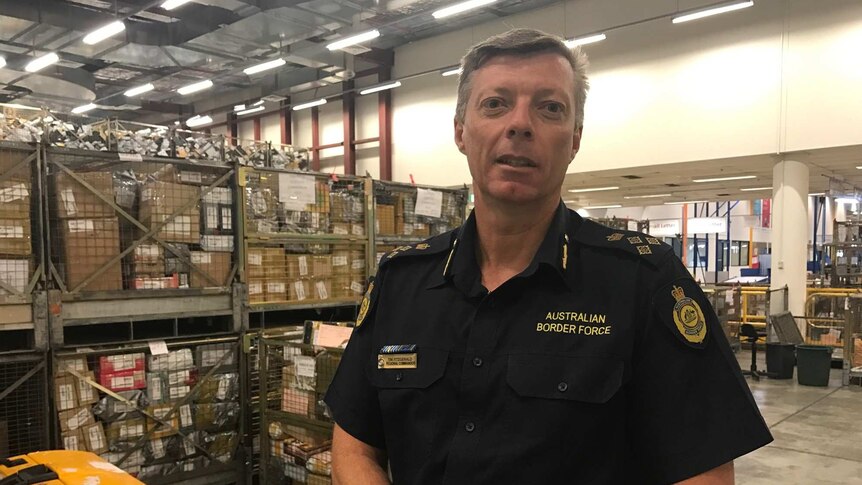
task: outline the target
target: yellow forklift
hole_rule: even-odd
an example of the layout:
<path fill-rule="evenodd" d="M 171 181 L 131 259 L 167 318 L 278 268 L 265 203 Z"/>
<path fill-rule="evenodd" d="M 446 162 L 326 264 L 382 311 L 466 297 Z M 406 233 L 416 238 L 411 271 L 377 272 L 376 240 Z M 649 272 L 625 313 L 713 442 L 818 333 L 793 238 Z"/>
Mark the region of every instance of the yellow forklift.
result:
<path fill-rule="evenodd" d="M 143 485 L 143 483 L 122 470 L 93 453 L 80 451 L 43 451 L 8 458 L 0 459 L 0 485 Z"/>

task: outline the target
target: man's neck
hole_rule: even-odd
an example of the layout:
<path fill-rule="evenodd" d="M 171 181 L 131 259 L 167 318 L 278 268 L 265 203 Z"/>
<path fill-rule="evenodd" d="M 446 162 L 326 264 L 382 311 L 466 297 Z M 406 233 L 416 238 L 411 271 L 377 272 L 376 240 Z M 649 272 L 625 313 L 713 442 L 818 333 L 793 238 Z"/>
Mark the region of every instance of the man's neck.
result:
<path fill-rule="evenodd" d="M 527 268 L 533 259 L 547 232 L 559 203 L 558 200 L 535 205 L 507 206 L 479 203 L 478 199 L 475 212 L 478 241 L 476 248 L 476 256 L 482 276 L 482 283 L 489 292 L 493 291 L 501 285 Z"/>

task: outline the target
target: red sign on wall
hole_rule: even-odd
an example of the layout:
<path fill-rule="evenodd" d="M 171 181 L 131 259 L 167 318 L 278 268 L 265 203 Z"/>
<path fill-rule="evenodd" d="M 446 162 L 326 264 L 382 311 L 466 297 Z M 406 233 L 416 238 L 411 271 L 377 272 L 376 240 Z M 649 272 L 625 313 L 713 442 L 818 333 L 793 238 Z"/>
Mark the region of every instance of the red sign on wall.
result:
<path fill-rule="evenodd" d="M 771 227 L 771 199 L 763 199 L 761 206 L 761 227 L 766 228 Z"/>

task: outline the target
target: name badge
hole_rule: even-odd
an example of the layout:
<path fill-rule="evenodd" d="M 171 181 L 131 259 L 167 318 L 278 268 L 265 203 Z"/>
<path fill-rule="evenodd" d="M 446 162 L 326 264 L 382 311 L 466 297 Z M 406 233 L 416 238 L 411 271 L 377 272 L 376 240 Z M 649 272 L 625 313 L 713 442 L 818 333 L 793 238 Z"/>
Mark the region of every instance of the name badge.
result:
<path fill-rule="evenodd" d="M 413 369 L 417 368 L 418 359 L 418 355 L 416 350 L 417 346 L 413 344 L 411 345 L 388 345 L 381 348 L 378 355 L 378 369 Z"/>

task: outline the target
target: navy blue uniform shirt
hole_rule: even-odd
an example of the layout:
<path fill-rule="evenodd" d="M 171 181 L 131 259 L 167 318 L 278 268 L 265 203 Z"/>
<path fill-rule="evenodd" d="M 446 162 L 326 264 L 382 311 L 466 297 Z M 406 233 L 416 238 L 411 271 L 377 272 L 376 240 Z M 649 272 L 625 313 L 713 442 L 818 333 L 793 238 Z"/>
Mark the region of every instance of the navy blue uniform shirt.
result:
<path fill-rule="evenodd" d="M 360 326 L 355 330 L 325 400 L 339 426 L 359 440 L 387 452 L 395 485 L 672 483 L 703 473 L 764 445 L 772 440 L 716 317 L 704 294 L 668 245 L 644 234 L 611 229 L 581 218 L 561 204 L 530 266 L 490 294 L 483 286 L 474 250 L 477 240 L 474 214 L 460 229 L 390 253 L 382 261 Z"/>

